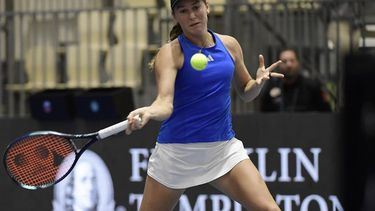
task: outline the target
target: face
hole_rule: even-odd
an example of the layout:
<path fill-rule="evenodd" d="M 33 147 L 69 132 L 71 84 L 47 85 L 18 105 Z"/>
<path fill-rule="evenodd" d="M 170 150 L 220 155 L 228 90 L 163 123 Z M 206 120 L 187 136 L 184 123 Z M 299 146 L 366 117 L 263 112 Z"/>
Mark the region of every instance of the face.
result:
<path fill-rule="evenodd" d="M 207 32 L 207 25 L 209 9 L 207 3 L 202 0 L 181 0 L 176 5 L 173 10 L 173 16 L 176 22 L 178 22 L 185 34 L 197 35 L 202 34 Z"/>
<path fill-rule="evenodd" d="M 96 180 L 95 172 L 92 165 L 87 162 L 78 163 L 74 170 L 74 183 L 73 188 L 74 186 L 73 194 L 75 202 L 74 207 L 78 210 L 91 210 L 95 207 L 97 203 L 97 199 Z"/>
<path fill-rule="evenodd" d="M 290 50 L 286 50 L 286 51 L 281 52 L 280 57 L 279 59 L 284 62 L 279 65 L 280 73 L 284 74 L 286 80 L 296 77 L 298 74 L 300 66 L 298 61 L 297 56 L 294 51 Z"/>

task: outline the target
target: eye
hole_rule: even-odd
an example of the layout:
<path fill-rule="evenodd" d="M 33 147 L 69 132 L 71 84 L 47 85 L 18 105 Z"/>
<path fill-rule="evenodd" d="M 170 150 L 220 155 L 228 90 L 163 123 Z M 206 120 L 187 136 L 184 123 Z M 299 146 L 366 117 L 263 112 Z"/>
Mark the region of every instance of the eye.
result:
<path fill-rule="evenodd" d="M 192 10 L 193 9 L 195 11 L 199 10 L 200 6 L 198 4 L 197 6 L 193 6 Z"/>
<path fill-rule="evenodd" d="M 186 13 L 187 9 L 179 9 L 178 12 L 179 13 L 183 14 Z"/>

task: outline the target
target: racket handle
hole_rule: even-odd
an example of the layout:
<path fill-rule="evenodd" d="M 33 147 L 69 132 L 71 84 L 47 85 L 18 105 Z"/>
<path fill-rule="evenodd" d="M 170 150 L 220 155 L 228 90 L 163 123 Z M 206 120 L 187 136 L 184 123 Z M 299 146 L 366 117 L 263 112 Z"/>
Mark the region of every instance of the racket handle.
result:
<path fill-rule="evenodd" d="M 103 139 L 121 132 L 125 130 L 127 130 L 126 129 L 128 125 L 128 120 L 127 120 L 120 122 L 116 124 L 100 130 L 98 133 L 99 138 L 102 139 Z M 137 124 L 140 124 L 141 122 L 141 118 L 137 115 L 135 118 L 137 122 Z"/>

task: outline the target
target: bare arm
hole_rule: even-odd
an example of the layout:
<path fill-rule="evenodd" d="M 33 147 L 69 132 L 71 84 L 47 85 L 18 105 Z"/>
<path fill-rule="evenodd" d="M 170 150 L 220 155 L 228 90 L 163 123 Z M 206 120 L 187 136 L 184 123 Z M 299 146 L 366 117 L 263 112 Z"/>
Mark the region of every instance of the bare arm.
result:
<path fill-rule="evenodd" d="M 127 134 L 130 134 L 134 130 L 142 128 L 149 120 L 154 119 L 152 120 L 162 121 L 166 119 L 171 115 L 173 111 L 173 107 L 174 87 L 177 71 L 181 66 L 183 62 L 183 57 L 177 40 L 175 40 L 163 46 L 158 53 L 155 59 L 154 69 L 157 85 L 158 93 L 156 98 L 153 103 L 149 106 L 139 108 L 129 113 L 128 117 L 129 125 L 127 130 Z M 133 120 L 136 115 L 140 116 L 142 120 L 142 125 L 136 125 Z"/>
<path fill-rule="evenodd" d="M 281 61 L 277 61 L 267 68 L 265 68 L 264 63 L 264 59 L 262 55 L 259 55 L 259 66 L 256 75 L 256 79 L 253 79 L 249 73 L 244 63 L 243 53 L 240 45 L 236 39 L 232 37 L 222 35 L 220 36 L 224 43 L 226 47 L 229 51 L 235 63 L 235 68 L 234 85 L 239 95 L 242 99 L 246 101 L 250 101 L 256 98 L 259 94 L 266 80 L 267 80 L 271 77 L 269 76 L 282 78 L 284 75 L 277 73 L 271 73 L 271 71 L 279 65 Z"/>

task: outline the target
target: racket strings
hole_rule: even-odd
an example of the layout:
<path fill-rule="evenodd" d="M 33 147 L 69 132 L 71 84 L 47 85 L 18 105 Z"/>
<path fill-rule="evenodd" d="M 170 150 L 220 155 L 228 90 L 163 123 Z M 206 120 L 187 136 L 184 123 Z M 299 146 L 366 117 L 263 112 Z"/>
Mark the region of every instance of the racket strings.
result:
<path fill-rule="evenodd" d="M 28 137 L 14 144 L 7 152 L 6 163 L 10 173 L 16 181 L 23 185 L 39 187 L 53 183 L 64 175 L 69 169 L 70 165 L 75 159 L 67 159 L 68 155 L 75 154 L 75 147 L 65 138 L 54 135 L 39 135 Z"/>

